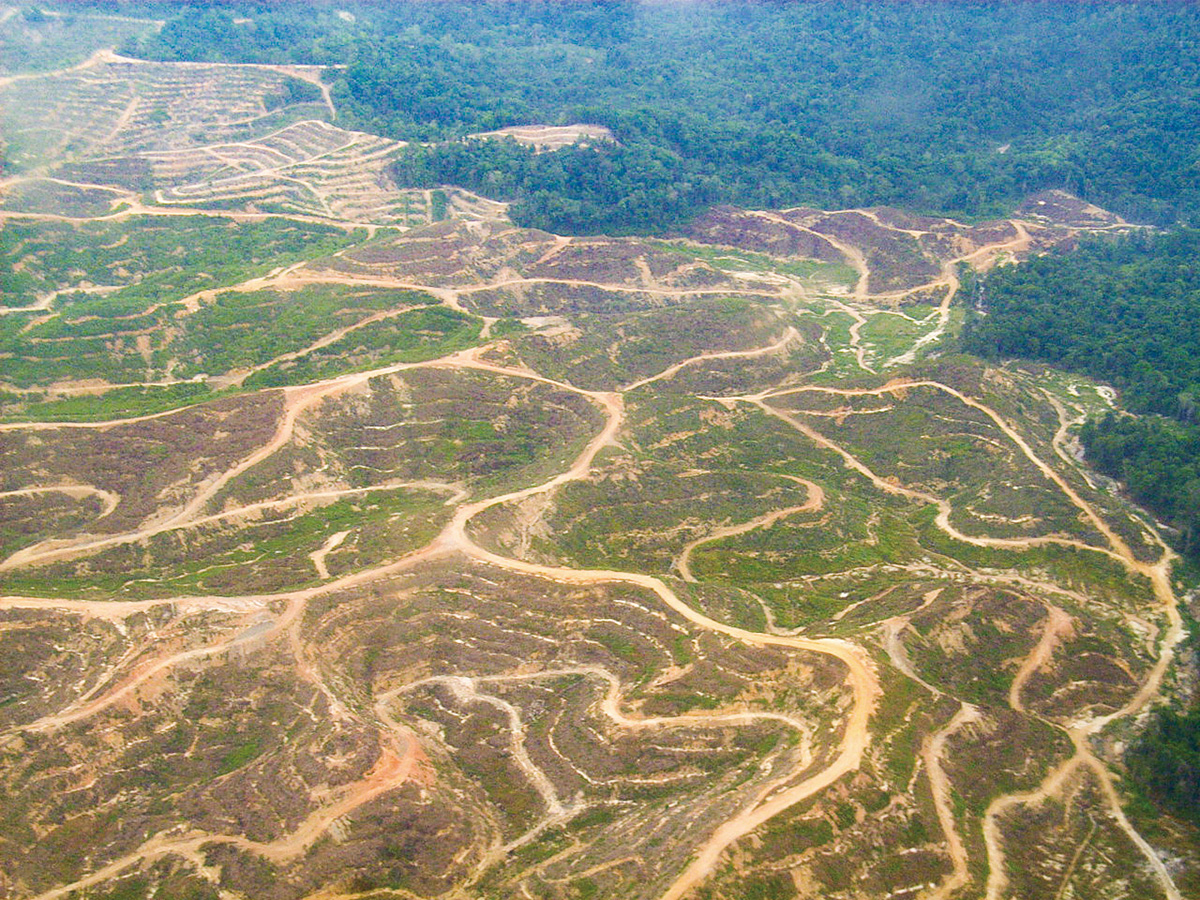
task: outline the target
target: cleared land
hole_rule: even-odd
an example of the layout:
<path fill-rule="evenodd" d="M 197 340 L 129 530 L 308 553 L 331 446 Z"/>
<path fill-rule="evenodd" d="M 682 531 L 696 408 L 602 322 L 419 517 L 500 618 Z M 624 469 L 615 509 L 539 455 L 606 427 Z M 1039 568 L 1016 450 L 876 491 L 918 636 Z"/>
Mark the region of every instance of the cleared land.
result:
<path fill-rule="evenodd" d="M 504 206 L 458 190 L 418 191 L 397 189 L 386 169 L 404 143 L 337 127 L 335 106 L 320 67 L 143 62 L 101 49 L 71 68 L 0 78 L 0 128 L 12 177 L 0 183 L 0 208 L 28 213 L 98 216 L 97 205 L 202 209 L 284 214 L 366 225 L 421 226 L 450 214 L 467 218 L 503 217 Z"/>
<path fill-rule="evenodd" d="M 1061 193 L 1034 198 L 1018 219 L 972 226 L 885 210 L 715 211 L 678 240 L 570 238 L 512 228 L 498 211 L 446 196 L 443 222 L 360 188 L 389 146 L 284 107 L 289 123 L 264 114 L 263 91 L 291 77 L 319 92 L 319 72 L 138 64 L 105 56 L 66 74 L 52 99 L 38 77 L 0 86 L 48 135 L 84 181 L 29 176 L 3 185 L 3 416 L 0 441 L 0 893 L 16 898 L 461 896 L 546 898 L 1181 897 L 1195 893 L 1197 862 L 1178 832 L 1144 833 L 1121 791 L 1119 744 L 1168 679 L 1183 631 L 1171 555 L 1152 525 L 1093 478 L 1069 450 L 1072 427 L 1109 404 L 1104 389 L 1050 372 L 1002 369 L 936 353 L 956 325 L 960 264 L 983 267 L 1123 223 Z M 146 98 L 192 78 L 212 88 L 137 138 L 140 106 L 94 110 L 113 138 L 70 118 L 89 88 L 120 81 Z M 205 134 L 201 148 L 163 146 L 174 124 Z M 188 203 L 263 205 L 209 216 Z"/>
<path fill-rule="evenodd" d="M 578 144 L 586 146 L 601 142 L 614 142 L 615 138 L 610 129 L 604 126 L 584 124 L 575 124 L 563 126 L 531 125 L 511 127 L 470 135 L 471 138 L 493 139 L 502 139 L 509 138 L 534 147 L 540 151 L 550 151 Z"/>

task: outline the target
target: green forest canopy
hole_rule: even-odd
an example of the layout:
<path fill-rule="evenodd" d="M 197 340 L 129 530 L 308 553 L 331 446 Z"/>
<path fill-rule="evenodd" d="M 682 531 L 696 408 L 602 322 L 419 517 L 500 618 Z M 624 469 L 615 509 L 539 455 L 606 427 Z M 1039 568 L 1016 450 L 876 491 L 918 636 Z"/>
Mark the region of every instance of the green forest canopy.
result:
<path fill-rule="evenodd" d="M 1060 186 L 1136 220 L 1163 223 L 1196 219 L 1200 206 L 1200 6 L 1183 3 L 840 3 L 460 2 L 204 5 L 172 15 L 159 35 L 129 40 L 125 51 L 156 59 L 322 63 L 347 66 L 330 73 L 342 123 L 398 138 L 441 140 L 515 124 L 593 122 L 612 127 L 620 145 L 537 157 L 527 150 L 477 144 L 415 149 L 397 171 L 413 183 L 450 182 L 516 202 L 517 222 L 565 231 L 662 230 L 716 201 L 766 208 L 805 202 L 832 208 L 874 203 L 967 216 L 995 215 L 1034 190 Z M 126 11 L 161 4 L 109 3 Z"/>
<path fill-rule="evenodd" d="M 987 315 L 970 317 L 964 333 L 965 348 L 980 355 L 1018 357 L 1040 360 L 1094 376 L 1122 388 L 1125 407 L 1135 412 L 1160 414 L 1190 420 L 1200 399 L 1200 281 L 1200 230 L 1182 229 L 1169 233 L 1138 232 L 1118 239 L 1094 239 L 1082 242 L 1076 250 L 1035 257 L 1017 265 L 1000 266 L 978 281 L 978 299 Z"/>

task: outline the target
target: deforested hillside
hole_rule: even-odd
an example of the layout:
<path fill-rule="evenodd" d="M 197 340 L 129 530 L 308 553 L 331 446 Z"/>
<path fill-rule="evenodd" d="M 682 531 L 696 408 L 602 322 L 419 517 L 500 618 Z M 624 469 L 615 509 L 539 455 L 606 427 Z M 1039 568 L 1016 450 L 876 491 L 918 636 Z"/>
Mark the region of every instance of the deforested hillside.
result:
<path fill-rule="evenodd" d="M 0 127 L 6 158 L 0 185 L 0 897 L 10 900 L 597 900 L 1068 900 L 1178 900 L 1200 894 L 1195 636 L 1194 233 L 1147 226 L 1189 216 L 1193 9 L 1182 5 L 585 3 L 195 4 L 116 0 L 0 10 Z"/>

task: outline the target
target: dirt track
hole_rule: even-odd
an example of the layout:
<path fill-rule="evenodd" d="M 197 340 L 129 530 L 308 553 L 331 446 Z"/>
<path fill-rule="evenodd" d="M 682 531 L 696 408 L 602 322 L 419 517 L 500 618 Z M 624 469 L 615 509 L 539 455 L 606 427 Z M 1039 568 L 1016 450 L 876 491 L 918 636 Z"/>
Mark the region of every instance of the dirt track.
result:
<path fill-rule="evenodd" d="M 929 896 L 929 900 L 942 900 L 950 897 L 969 882 L 968 858 L 954 818 L 952 808 L 951 785 L 941 765 L 946 743 L 954 733 L 980 718 L 977 710 L 969 704 L 963 702 L 953 718 L 927 740 L 922 752 L 922 756 L 930 782 L 936 814 L 947 840 L 947 850 L 953 866 L 952 874 Z"/>
<path fill-rule="evenodd" d="M 75 499 L 80 499 L 91 496 L 100 499 L 104 505 L 104 509 L 98 518 L 103 518 L 112 512 L 120 501 L 120 497 L 112 492 L 87 485 L 54 485 L 56 486 L 36 487 L 0 492 L 0 499 L 7 497 L 31 497 L 46 493 L 60 493 Z"/>
<path fill-rule="evenodd" d="M 751 644 L 830 654 L 846 666 L 854 700 L 833 763 L 799 783 L 789 785 L 796 773 L 786 773 L 768 791 L 718 828 L 699 849 L 696 857 L 664 895 L 662 900 L 677 900 L 706 877 L 729 846 L 778 813 L 825 788 L 859 766 L 870 739 L 868 723 L 880 686 L 864 653 L 841 640 L 818 640 L 753 632 L 720 623 L 690 608 L 663 580 L 639 573 L 570 569 L 503 557 L 476 544 L 467 533 L 470 520 L 489 508 L 553 491 L 567 482 L 587 478 L 597 452 L 614 441 L 624 419 L 621 393 L 585 391 L 527 370 L 508 368 L 480 360 L 470 352 L 416 365 L 452 369 L 474 369 L 539 381 L 583 395 L 606 411 L 607 422 L 566 471 L 539 485 L 481 501 L 461 504 L 444 532 L 428 547 L 395 564 L 330 582 L 317 588 L 243 600 L 288 601 L 293 621 L 308 598 L 367 582 L 429 558 L 457 552 L 489 565 L 566 584 L 625 583 L 654 592 L 666 606 L 697 626 Z M 858 390 L 807 387 L 743 398 L 792 424 L 821 445 L 841 453 L 848 464 L 863 471 L 880 488 L 932 503 L 938 499 L 881 480 L 858 460 L 803 423 L 771 407 L 767 400 L 802 389 L 848 396 L 879 395 L 923 386 L 942 390 L 989 416 L 1013 443 L 1097 525 L 1113 547 L 1108 552 L 1138 572 L 1151 576 L 1164 600 L 1174 601 L 1162 562 L 1152 566 L 1136 562 L 1127 547 L 1053 469 L 1040 460 L 1024 440 L 990 408 L 938 382 L 916 381 Z M 363 373 L 292 390 L 274 438 L 201 491 L 171 522 L 179 523 L 195 517 L 210 496 L 237 474 L 272 454 L 289 439 L 300 411 L 376 373 Z M 990 808 L 985 824 L 989 857 L 999 867 L 1002 853 L 996 820 L 1005 810 L 1056 791 L 1078 764 L 1096 771 L 1111 801 L 1117 800 L 1107 772 L 1079 740 L 1077 755 L 1052 775 L 1038 792 L 1001 798 Z M 118 701 L 144 679 L 183 660 L 223 652 L 230 640 L 152 662 L 115 690 L 44 720 L 38 727 L 52 728 L 78 719 Z M 926 757 L 956 873 L 939 891 L 948 894 L 966 877 L 962 843 L 938 786 L 939 759 L 948 736 L 971 720 L 972 713 L 962 711 L 927 747 Z M 338 816 L 317 810 L 302 829 L 277 847 L 215 836 L 281 860 L 301 848 Z M 687 553 L 703 542 L 761 527 L 797 510 L 818 508 L 823 498 L 817 489 L 802 506 L 770 513 L 747 523 L 719 529 L 691 544 L 681 557 L 680 571 L 688 578 Z M 1167 649 L 1151 677 L 1125 709 L 1088 725 L 1086 731 L 1097 731 L 1103 722 L 1138 710 L 1155 694 L 1172 645 L 1168 635 Z M 361 787 L 356 796 L 370 798 L 404 780 L 409 770 L 398 765 Z M 1022 667 L 1026 679 L 1053 651 L 1054 630 L 1048 626 L 1044 638 Z M 14 597 L 0 606 L 26 605 L 91 612 L 95 605 L 53 601 L 23 604 Z M 129 861 L 191 848 L 163 841 L 133 855 Z M 972 539 L 990 544 L 1030 546 L 1036 541 Z M 1146 851 L 1150 850 L 1130 826 L 1126 830 Z M 942 508 L 938 524 L 947 527 L 949 510 Z M 999 885 L 989 885 L 989 895 L 998 896 Z M 547 802 L 552 814 L 565 810 Z M 1164 885 L 1171 885 L 1164 869 L 1160 872 Z M 641 383 L 669 376 L 664 372 Z M 671 367 L 676 371 L 695 359 Z M 779 349 L 774 345 L 752 354 Z M 1014 688 L 1018 702 L 1020 681 Z"/>
<path fill-rule="evenodd" d="M 1170 622 L 1154 667 L 1134 697 L 1122 709 L 1071 728 L 1076 754 L 1049 774 L 1037 790 L 995 799 L 982 824 L 992 875 L 986 887 L 989 900 L 1003 896 L 1004 850 L 998 821 L 1007 810 L 1058 794 L 1081 766 L 1096 775 L 1114 818 L 1150 861 L 1168 898 L 1180 897 L 1160 859 L 1124 817 L 1109 771 L 1093 754 L 1086 740 L 1110 721 L 1135 714 L 1155 697 L 1182 631 L 1169 578 L 1170 554 L 1151 564 L 1140 562 L 1100 515 L 993 409 L 937 381 L 893 382 L 878 388 L 852 390 L 806 386 L 718 400 L 723 403 L 749 402 L 785 422 L 868 478 L 877 489 L 938 506 L 937 526 L 955 539 L 982 546 L 1022 549 L 1050 542 L 1106 555 L 1150 580 Z M 118 618 L 168 602 L 185 609 L 236 607 L 259 610 L 285 600 L 287 612 L 273 623 L 267 639 L 289 634 L 300 671 L 337 701 L 305 654 L 295 627 L 309 599 L 381 579 L 428 560 L 458 554 L 511 572 L 574 585 L 625 584 L 653 592 L 666 607 L 698 627 L 750 644 L 825 654 L 843 663 L 854 700 L 829 765 L 797 782 L 800 770 L 785 773 L 713 832 L 661 900 L 679 900 L 711 873 L 728 848 L 772 817 L 823 790 L 859 767 L 871 738 L 869 722 L 880 688 L 868 654 L 850 642 L 754 632 L 720 623 L 689 607 L 666 581 L 642 573 L 564 568 L 505 557 L 478 545 L 470 535 L 471 520 L 488 509 L 553 491 L 570 482 L 588 478 L 597 452 L 615 442 L 624 421 L 624 393 L 672 377 L 685 367 L 716 359 L 746 358 L 782 352 L 798 336 L 793 328 L 777 343 L 754 350 L 701 354 L 613 392 L 586 391 L 528 370 L 485 362 L 472 350 L 428 362 L 387 367 L 286 390 L 285 408 L 272 439 L 205 486 L 163 525 L 72 546 L 35 545 L 0 563 L 0 570 L 56 560 L 226 516 L 251 515 L 250 509 L 204 516 L 205 505 L 233 478 L 272 455 L 292 439 L 297 417 L 329 397 L 378 375 L 420 367 L 481 371 L 538 381 L 585 397 L 605 412 L 607 423 L 566 470 L 541 484 L 472 503 L 459 493 L 451 523 L 430 545 L 388 565 L 336 579 L 303 591 L 233 598 L 188 598 L 128 604 L 0 598 L 0 608 L 39 608 Z M 966 536 L 952 526 L 949 502 L 887 481 L 807 423 L 772 406 L 770 400 L 806 390 L 848 397 L 896 395 L 917 386 L 943 391 L 987 416 L 1011 443 L 1098 529 L 1107 548 L 1061 538 L 1002 539 Z M 375 769 L 332 804 L 316 809 L 296 831 L 268 845 L 226 835 L 156 836 L 129 855 L 71 885 L 40 895 L 45 900 L 97 883 L 125 867 L 172 853 L 198 860 L 200 845 L 213 839 L 250 850 L 278 863 L 302 854 L 339 817 L 420 774 L 421 756 L 415 738 L 387 715 L 382 697 L 375 712 L 404 748 L 386 749 Z M 968 882 L 968 858 L 949 802 L 950 786 L 940 763 L 951 735 L 972 723 L 978 712 L 966 705 L 926 743 L 923 753 L 954 873 L 930 896 L 947 897 Z M 149 660 L 112 689 L 39 720 L 31 730 L 48 730 L 83 718 L 122 700 L 150 677 L 187 660 L 220 654 L 236 641 L 236 635 L 209 645 Z M 699 545 L 770 525 L 788 515 L 820 508 L 825 498 L 819 486 L 805 481 L 810 496 L 804 504 L 769 513 L 741 524 L 719 527 L 686 545 L 675 563 L 684 581 L 695 581 L 688 558 Z M 1021 712 L 1021 692 L 1031 675 L 1051 660 L 1059 640 L 1070 629 L 1070 617 L 1050 606 L 1038 646 L 1022 661 L 1008 696 L 1011 706 Z M 523 752 L 519 717 L 505 704 L 512 726 L 514 758 L 543 797 L 551 818 L 571 811 Z M 666 290 L 574 280 L 512 279 L 458 288 L 452 294 L 512 285 L 548 282 L 678 296 L 732 293 L 726 290 Z M 303 273 L 292 268 L 255 281 L 255 285 L 290 285 L 328 281 L 430 290 L 398 281 Z M 672 727 L 676 719 L 634 719 L 620 713 L 619 684 L 595 671 L 610 684 L 602 709 L 615 723 L 628 728 Z M 917 352 L 943 334 L 957 283 L 952 260 L 933 284 L 949 287 L 936 327 L 893 363 Z M 854 301 L 868 300 L 869 271 L 862 251 L 820 234 L 847 257 L 859 272 Z M 960 260 L 979 261 L 1028 247 L 1029 235 L 1016 221 L 1017 238 L 975 250 Z M 6 426 L 0 428 L 100 428 L 164 416 L 170 412 L 133 419 L 76 425 L 52 423 Z M 865 315 L 842 303 L 855 319 L 851 334 L 859 365 L 867 369 L 860 337 Z M 48 491 L 106 493 L 80 486 L 28 488 L 16 494 Z M 311 555 L 318 574 L 327 579 L 322 550 Z M 459 685 L 467 699 L 490 703 L 471 686 Z M 142 207 L 117 214 L 174 214 Z M 900 651 L 893 660 L 903 657 L 899 628 L 890 633 Z M 322 549 L 327 553 L 339 542 L 334 534 Z"/>
<path fill-rule="evenodd" d="M 726 359 L 753 358 L 782 352 L 788 345 L 800 338 L 799 332 L 793 327 L 789 326 L 784 336 L 776 343 L 765 347 L 751 350 L 708 353 L 682 361 L 656 374 L 631 383 L 620 389 L 622 393 L 635 390 L 661 380 L 669 379 L 687 367 L 709 361 Z"/>
<path fill-rule="evenodd" d="M 756 529 L 769 527 L 779 520 L 794 514 L 820 510 L 825 502 L 824 492 L 819 485 L 807 480 L 793 477 L 792 480 L 805 486 L 809 495 L 805 503 L 795 506 L 771 512 L 737 525 L 724 526 L 716 528 L 709 533 L 686 544 L 673 564 L 683 581 L 695 583 L 697 579 L 693 576 L 690 566 L 690 556 L 700 545 L 743 534 Z"/>
<path fill-rule="evenodd" d="M 569 469 L 542 484 L 486 500 L 461 505 L 442 534 L 427 547 L 392 565 L 335 580 L 317 588 L 251 598 L 261 603 L 283 600 L 289 604 L 289 615 L 272 626 L 272 635 L 283 631 L 311 598 L 383 577 L 427 559 L 455 552 L 507 570 L 570 584 L 626 583 L 652 591 L 672 610 L 698 626 L 753 645 L 772 646 L 828 654 L 846 664 L 855 704 L 845 725 L 838 754 L 831 765 L 798 784 L 784 789 L 795 773 L 786 773 L 773 787 L 783 788 L 761 803 L 753 804 L 718 829 L 665 897 L 678 897 L 705 876 L 728 846 L 776 814 L 829 785 L 859 765 L 870 738 L 867 725 L 879 688 L 874 672 L 861 650 L 841 640 L 814 640 L 752 632 L 720 623 L 690 608 L 660 579 L 637 573 L 564 569 L 502 557 L 477 545 L 466 532 L 470 520 L 486 509 L 557 489 L 560 485 L 587 477 L 597 452 L 613 441 L 623 422 L 623 403 L 619 393 L 584 391 L 526 370 L 507 368 L 478 360 L 470 352 L 419 365 L 480 370 L 535 380 L 579 393 L 605 409 L 607 424 L 586 446 Z M 304 845 L 338 816 L 319 811 L 311 815 L 308 825 L 277 848 L 222 836 L 192 839 L 184 844 L 153 840 L 135 853 L 73 885 L 43 895 L 37 900 L 47 900 L 95 883 L 137 861 L 197 848 L 204 839 L 225 840 L 278 859 Z M 289 437 L 300 408 L 346 387 L 349 382 L 368 377 L 368 373 L 301 388 L 287 407 L 273 440 L 221 476 L 185 508 L 193 515 L 218 486 L 279 448 Z M 39 727 L 52 728 L 80 719 L 123 698 L 147 678 L 184 660 L 223 653 L 233 639 L 148 662 L 120 686 L 86 703 L 43 719 Z M 6 605 L 90 611 L 95 605 L 68 601 L 24 602 L 12 597 Z M 373 788 L 362 788 L 361 796 L 376 796 Z M 820 494 L 814 494 L 805 506 L 821 502 Z M 134 540 L 147 535 L 148 531 L 129 536 Z M 172 521 L 187 519 L 181 512 Z"/>

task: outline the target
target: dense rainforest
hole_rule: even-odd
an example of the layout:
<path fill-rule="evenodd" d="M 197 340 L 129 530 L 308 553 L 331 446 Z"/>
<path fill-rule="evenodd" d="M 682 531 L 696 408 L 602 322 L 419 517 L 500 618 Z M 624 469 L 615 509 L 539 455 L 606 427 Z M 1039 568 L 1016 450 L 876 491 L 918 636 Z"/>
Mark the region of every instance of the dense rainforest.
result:
<path fill-rule="evenodd" d="M 1200 206 L 1196 136 L 1200 128 L 1200 7 L 1183 3 L 843 3 L 457 2 L 431 3 L 199 4 L 182 12 L 175 6 L 160 33 L 130 42 L 124 51 L 155 59 L 321 63 L 343 67 L 330 72 L 341 124 L 414 141 L 439 141 L 515 124 L 589 122 L 611 127 L 619 143 L 543 158 L 521 148 L 482 142 L 416 147 L 396 169 L 413 186 L 448 181 L 515 203 L 518 223 L 569 232 L 663 230 L 717 201 L 749 206 L 894 204 L 912 210 L 975 216 L 995 215 L 1035 189 L 1062 187 L 1141 222 L 1194 221 Z M 105 5 L 127 11 L 155 5 L 111 2 Z"/>
<path fill-rule="evenodd" d="M 1111 382 L 1122 389 L 1125 408 L 1138 413 L 1153 413 L 1192 421 L 1200 395 L 1200 318 L 1196 314 L 1200 298 L 1200 230 L 1182 229 L 1168 233 L 1140 232 L 1116 239 L 1091 239 L 1071 251 L 1031 258 L 1019 265 L 1001 266 L 979 280 L 975 294 L 986 315 L 970 316 L 964 330 L 965 348 L 980 355 L 1020 357 L 1048 362 Z"/>

